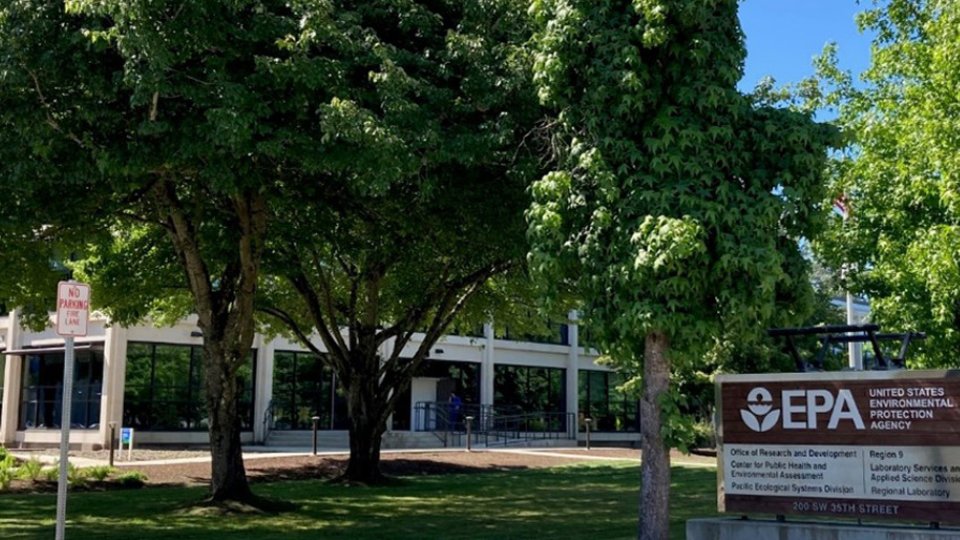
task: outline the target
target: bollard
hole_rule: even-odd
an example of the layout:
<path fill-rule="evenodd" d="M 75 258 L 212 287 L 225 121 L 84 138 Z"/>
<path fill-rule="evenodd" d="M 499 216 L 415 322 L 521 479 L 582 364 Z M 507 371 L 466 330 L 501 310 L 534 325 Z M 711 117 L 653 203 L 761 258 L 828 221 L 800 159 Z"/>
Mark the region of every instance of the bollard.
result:
<path fill-rule="evenodd" d="M 313 455 L 316 456 L 318 451 L 317 445 L 318 429 L 318 425 L 320 418 L 319 416 L 313 416 L 312 419 L 313 444 L 312 451 Z"/>
<path fill-rule="evenodd" d="M 591 427 L 592 419 L 588 417 L 589 418 L 585 418 L 586 436 L 586 450 L 591 450 Z"/>
<path fill-rule="evenodd" d="M 466 436 L 467 438 L 466 451 L 469 452 L 471 451 L 471 432 L 472 422 L 474 418 L 473 416 L 465 416 L 466 424 Z"/>
<path fill-rule="evenodd" d="M 114 459 L 116 436 L 116 430 L 117 422 L 109 422 L 110 433 L 109 438 L 109 465 L 111 468 L 114 467 Z"/>

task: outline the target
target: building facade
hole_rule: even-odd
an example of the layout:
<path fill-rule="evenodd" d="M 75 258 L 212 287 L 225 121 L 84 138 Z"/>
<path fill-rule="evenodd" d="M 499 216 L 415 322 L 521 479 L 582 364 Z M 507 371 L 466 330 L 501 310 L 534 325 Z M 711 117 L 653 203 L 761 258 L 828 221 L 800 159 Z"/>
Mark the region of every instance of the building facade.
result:
<path fill-rule="evenodd" d="M 430 429 L 424 425 L 423 408 L 448 401 L 454 392 L 465 405 L 492 406 L 502 410 L 561 414 L 574 419 L 574 430 L 581 430 L 585 418 L 591 418 L 595 441 L 637 442 L 639 421 L 636 399 L 626 399 L 615 390 L 621 379 L 617 373 L 596 363 L 597 352 L 581 345 L 575 313 L 548 338 L 496 337 L 490 324 L 474 335 L 447 335 L 434 346 L 390 420 L 389 430 L 398 433 Z M 202 334 L 192 318 L 171 327 L 138 326 L 126 328 L 109 325 L 105 318 L 93 316 L 87 338 L 77 338 L 71 425 L 71 444 L 94 448 L 108 444 L 111 425 L 135 428 L 137 444 L 205 444 L 208 440 L 201 365 Z M 241 388 L 240 409 L 244 444 L 264 443 L 272 433 L 310 429 L 315 416 L 321 430 L 339 431 L 347 428 L 345 400 L 333 373 L 298 343 L 279 337 L 256 336 L 249 361 L 238 373 Z M 52 330 L 33 332 L 21 328 L 15 311 L 0 317 L 0 443 L 8 447 L 58 445 L 61 420 L 64 343 Z M 407 346 L 410 354 L 420 345 L 416 339 Z"/>

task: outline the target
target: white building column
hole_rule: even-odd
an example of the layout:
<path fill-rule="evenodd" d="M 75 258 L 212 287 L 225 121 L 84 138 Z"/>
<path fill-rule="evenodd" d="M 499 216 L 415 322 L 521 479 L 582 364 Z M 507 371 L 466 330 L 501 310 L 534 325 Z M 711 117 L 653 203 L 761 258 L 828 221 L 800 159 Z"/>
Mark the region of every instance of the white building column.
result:
<path fill-rule="evenodd" d="M 0 375 L 4 377 L 2 404 L 2 415 L 0 415 L 0 444 L 10 447 L 16 443 L 16 433 L 18 425 L 19 410 L 22 381 L 22 370 L 23 360 L 21 356 L 6 356 L 4 373 Z M 9 315 L 9 327 L 4 341 L 8 350 L 21 349 L 21 330 L 18 310 L 12 310 Z"/>
<path fill-rule="evenodd" d="M 115 437 L 119 437 L 119 433 L 122 426 L 123 414 L 123 401 L 125 389 L 125 381 L 127 354 L 127 329 L 112 324 L 105 329 L 103 377 L 101 395 L 100 427 L 98 437 L 99 444 L 105 448 L 109 448 L 110 438 L 110 423 L 114 422 L 116 426 Z"/>
<path fill-rule="evenodd" d="M 263 443 L 268 435 L 264 421 L 267 412 L 272 399 L 274 364 L 275 340 L 268 340 L 258 334 L 254 345 L 257 349 L 255 381 L 255 393 L 253 427 L 254 441 L 258 443 Z"/>
<path fill-rule="evenodd" d="M 494 327 L 492 321 L 484 324 L 483 328 L 484 336 L 484 345 L 481 356 L 480 401 L 482 405 L 492 405 L 494 402 L 494 359 L 495 355 L 494 344 Z"/>
<path fill-rule="evenodd" d="M 575 434 L 579 430 L 578 411 L 578 395 L 579 354 L 578 315 L 576 311 L 570 311 L 568 315 L 568 338 L 569 346 L 566 370 L 566 413 L 572 413 L 575 419 L 574 430 Z"/>

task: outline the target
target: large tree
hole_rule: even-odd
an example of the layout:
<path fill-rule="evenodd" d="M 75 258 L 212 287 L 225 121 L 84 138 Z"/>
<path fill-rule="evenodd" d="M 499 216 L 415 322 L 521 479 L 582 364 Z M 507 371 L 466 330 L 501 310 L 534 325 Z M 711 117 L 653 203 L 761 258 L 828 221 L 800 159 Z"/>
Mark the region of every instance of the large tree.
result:
<path fill-rule="evenodd" d="M 537 165 L 534 155 L 537 106 L 522 45 L 529 34 L 524 3 L 517 0 L 473 1 L 372 1 L 360 3 L 332 2 L 328 11 L 308 17 L 291 43 L 295 55 L 325 55 L 325 69 L 341 75 L 323 90 L 325 151 L 313 157 L 329 179 L 330 187 L 289 201 L 270 236 L 271 295 L 262 304 L 331 367 L 346 394 L 351 456 L 343 479 L 373 484 L 382 480 L 379 466 L 381 442 L 389 417 L 432 347 L 458 316 L 480 323 L 494 305 L 521 289 L 508 283 L 522 281 L 526 246 L 523 214 L 529 202 L 527 191 Z M 310 335 L 318 335 L 323 346 L 312 344 Z"/>
<path fill-rule="evenodd" d="M 536 247 L 531 255 L 533 269 L 547 276 L 573 274 L 584 297 L 584 316 L 615 361 L 642 372 L 641 429 L 643 458 L 639 538 L 666 539 L 669 489 L 668 419 L 663 412 L 677 410 L 670 389 L 670 369 L 699 362 L 704 351 L 718 340 L 757 335 L 772 315 L 777 287 L 806 286 L 792 269 L 799 262 L 797 238 L 814 235 L 823 190 L 821 176 L 832 131 L 814 123 L 808 114 L 762 104 L 736 91 L 745 54 L 735 0 L 628 1 L 624 0 L 540 0 L 532 7 L 539 22 L 535 70 L 541 98 L 557 111 L 558 168 L 534 185 L 529 230 Z"/>
<path fill-rule="evenodd" d="M 960 347 L 960 125 L 956 120 L 960 112 L 960 4 L 952 1 L 894 0 L 877 2 L 874 8 L 860 15 L 859 27 L 874 36 L 871 63 L 858 84 L 850 75 L 835 69 L 836 50 L 829 50 L 822 65 L 824 77 L 835 84 L 828 103 L 839 106 L 838 124 L 847 136 L 848 149 L 834 160 L 831 195 L 845 195 L 851 213 L 846 221 L 836 217 L 828 235 L 818 244 L 819 252 L 831 265 L 851 268 L 849 286 L 870 299 L 872 319 L 892 331 L 927 331 L 928 339 L 916 345 L 910 360 L 911 366 L 954 366 Z"/>
<path fill-rule="evenodd" d="M 290 56 L 284 40 L 299 31 L 302 15 L 285 2 L 260 1 L 206 2 L 127 1 L 123 2 L 21 0 L 0 7 L 0 183 L 17 204 L 2 205 L 4 232 L 15 231 L 23 253 L 33 241 L 67 246 L 58 253 L 95 282 L 95 300 L 121 324 L 159 312 L 196 314 L 204 337 L 204 380 L 212 460 L 211 501 L 252 500 L 241 456 L 237 371 L 248 358 L 254 333 L 254 302 L 272 202 L 280 184 L 295 183 L 314 172 L 303 170 L 301 157 L 319 147 L 323 114 L 311 100 L 318 80 L 306 65 L 301 73 L 284 63 Z"/>

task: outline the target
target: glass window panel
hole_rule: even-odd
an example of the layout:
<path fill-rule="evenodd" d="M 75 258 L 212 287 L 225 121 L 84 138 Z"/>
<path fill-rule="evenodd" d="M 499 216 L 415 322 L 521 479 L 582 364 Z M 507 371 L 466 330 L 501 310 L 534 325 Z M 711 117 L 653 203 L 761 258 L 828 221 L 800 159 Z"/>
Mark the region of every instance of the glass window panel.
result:
<path fill-rule="evenodd" d="M 149 426 L 150 408 L 152 388 L 153 346 L 148 344 L 132 342 L 128 343 L 127 350 L 126 377 L 124 395 L 124 408 L 123 421 L 124 425 L 138 429 L 144 429 Z"/>
<path fill-rule="evenodd" d="M 130 343 L 128 347 L 127 366 L 127 380 L 124 401 L 124 424 L 148 430 L 204 430 L 208 426 L 203 382 L 202 359 L 202 348 L 185 345 Z M 239 383 L 238 407 L 242 429 L 252 429 L 255 380 L 255 351 L 251 351 L 249 362 L 240 367 L 238 373 Z"/>
<path fill-rule="evenodd" d="M 581 370 L 579 374 L 581 420 L 588 416 L 593 418 L 595 429 L 599 431 L 638 431 L 638 402 L 636 398 L 619 391 L 617 387 L 627 380 L 623 374 L 612 372 L 606 372 L 594 370 Z"/>
<path fill-rule="evenodd" d="M 325 366 L 322 360 L 311 353 L 287 352 L 276 352 L 274 357 L 273 408 L 275 427 L 279 429 L 310 429 L 312 425 L 312 416 L 320 417 L 318 428 L 323 429 L 330 429 L 333 422 L 331 404 L 333 400 L 332 389 L 332 373 L 329 367 Z"/>
<path fill-rule="evenodd" d="M 497 365 L 495 369 L 495 404 L 499 407 L 517 408 L 521 412 L 561 412 L 565 411 L 564 369 Z"/>
<path fill-rule="evenodd" d="M 159 345 L 155 347 L 154 360 L 154 401 L 167 402 L 174 402 L 187 401 L 190 382 L 190 348 L 181 346 Z"/>
<path fill-rule="evenodd" d="M 25 356 L 21 395 L 20 429 L 43 428 L 59 428 L 61 423 L 64 357 L 63 352 L 53 354 L 31 355 Z M 99 426 L 100 410 L 100 400 L 102 389 L 103 356 L 101 351 L 77 351 L 74 360 L 74 376 L 71 400 L 71 426 L 80 429 L 93 429 Z"/>
<path fill-rule="evenodd" d="M 295 418 L 296 368 L 296 353 L 279 351 L 274 353 L 274 372 L 272 404 L 275 427 L 279 429 L 291 429 Z"/>

